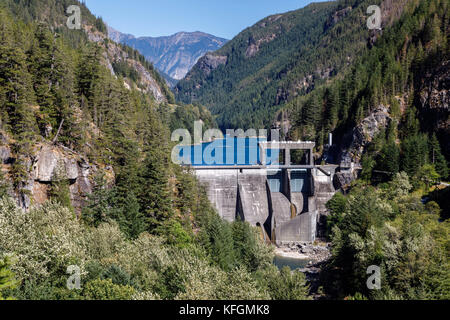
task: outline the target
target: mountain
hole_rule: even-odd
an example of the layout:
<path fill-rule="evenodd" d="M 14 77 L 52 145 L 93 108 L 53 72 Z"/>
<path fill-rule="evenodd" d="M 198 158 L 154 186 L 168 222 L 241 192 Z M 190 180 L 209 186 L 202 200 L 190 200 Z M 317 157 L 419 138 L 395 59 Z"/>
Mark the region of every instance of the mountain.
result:
<path fill-rule="evenodd" d="M 274 115 L 284 103 L 307 93 L 338 75 L 350 65 L 369 44 L 366 9 L 370 5 L 368 1 L 354 0 L 312 3 L 304 8 L 282 14 L 272 15 L 244 30 L 220 49 L 203 57 L 174 89 L 176 97 L 179 101 L 201 103 L 210 109 L 218 118 L 219 125 L 223 128 L 257 128 L 270 126 Z M 405 1 L 383 1 L 394 3 L 391 10 L 385 13 L 384 26 L 388 26 L 395 20 Z M 382 1 L 372 1 L 372 4 L 380 4 Z"/>
<path fill-rule="evenodd" d="M 214 51 L 222 47 L 228 40 L 201 32 L 180 32 L 170 36 L 158 37 L 141 37 L 137 38 L 129 34 L 124 34 L 108 26 L 108 34 L 111 39 L 117 42 L 126 44 L 136 49 L 155 65 L 156 68 L 164 74 L 170 83 L 174 84 L 178 80 L 182 79 L 197 61 L 205 54 L 210 51 Z"/>

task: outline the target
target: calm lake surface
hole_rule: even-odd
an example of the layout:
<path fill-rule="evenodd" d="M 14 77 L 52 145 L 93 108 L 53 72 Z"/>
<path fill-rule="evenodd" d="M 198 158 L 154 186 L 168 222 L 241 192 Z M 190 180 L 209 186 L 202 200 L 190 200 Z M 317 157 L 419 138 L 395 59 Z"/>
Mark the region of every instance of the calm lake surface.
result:
<path fill-rule="evenodd" d="M 184 164 L 195 166 L 224 165 L 228 166 L 233 165 L 255 165 L 260 164 L 260 150 L 258 147 L 258 142 L 266 142 L 268 138 L 251 138 L 247 137 L 243 138 L 232 137 L 226 136 L 226 139 L 218 139 L 211 142 L 204 142 L 198 145 L 178 146 L 178 159 Z M 266 161 L 268 165 L 273 164 L 278 164 L 280 151 L 277 149 L 268 149 L 266 152 Z"/>

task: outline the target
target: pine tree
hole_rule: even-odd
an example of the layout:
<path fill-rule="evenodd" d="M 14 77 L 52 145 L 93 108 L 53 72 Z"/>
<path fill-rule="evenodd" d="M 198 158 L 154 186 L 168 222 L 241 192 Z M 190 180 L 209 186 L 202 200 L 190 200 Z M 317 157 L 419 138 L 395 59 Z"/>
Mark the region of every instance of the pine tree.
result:
<path fill-rule="evenodd" d="M 53 175 L 51 184 L 48 192 L 50 199 L 58 201 L 62 205 L 67 208 L 69 208 L 73 212 L 74 210 L 71 203 L 70 193 L 69 186 L 69 182 L 65 171 L 64 162 L 60 162 L 57 166 Z"/>
<path fill-rule="evenodd" d="M 172 215 L 172 201 L 168 183 L 169 178 L 168 171 L 168 163 L 167 154 L 162 150 L 155 147 L 148 150 L 144 162 L 143 172 L 141 177 L 144 184 L 139 198 L 141 207 L 145 212 L 150 224 L 150 228 L 152 229 L 160 225 L 165 220 L 169 219 Z"/>
<path fill-rule="evenodd" d="M 403 140 L 401 148 L 402 150 L 402 170 L 408 173 L 409 176 L 415 176 L 419 169 L 428 162 L 428 141 L 427 136 L 422 134 L 410 136 Z"/>
<path fill-rule="evenodd" d="M 381 171 L 388 172 L 389 174 L 389 178 L 395 177 L 395 174 L 399 172 L 400 160 L 400 152 L 399 148 L 395 142 L 390 142 L 385 145 L 382 149 L 378 158 L 376 168 Z"/>
<path fill-rule="evenodd" d="M 441 150 L 439 142 L 435 133 L 433 133 L 430 143 L 430 156 L 431 162 L 435 167 L 437 172 L 441 177 L 443 179 L 447 179 L 448 175 L 448 164 L 445 158 L 441 152 Z"/>
<path fill-rule="evenodd" d="M 136 239 L 140 234 L 148 229 L 147 220 L 142 212 L 141 212 L 138 200 L 137 199 L 133 192 L 130 192 L 125 200 L 118 219 L 119 224 L 122 230 L 132 239 Z"/>
<path fill-rule="evenodd" d="M 118 220 L 121 215 L 121 211 L 116 204 L 115 192 L 114 188 L 108 188 L 104 175 L 104 173 L 100 172 L 94 177 L 94 187 L 91 194 L 88 195 L 88 200 L 82 211 L 82 218 L 90 225 L 97 226 L 104 222 L 108 222 L 114 219 Z"/>
<path fill-rule="evenodd" d="M 31 78 L 27 70 L 26 57 L 21 46 L 14 38 L 16 32 L 9 26 L 13 24 L 9 18 L 0 13 L 0 103 L 6 111 L 6 117 L 1 116 L 8 119 L 8 126 L 17 139 L 16 149 L 26 154 L 31 154 L 31 144 L 37 130 L 34 115 L 34 111 L 31 106 L 34 101 L 34 96 L 32 87 Z"/>

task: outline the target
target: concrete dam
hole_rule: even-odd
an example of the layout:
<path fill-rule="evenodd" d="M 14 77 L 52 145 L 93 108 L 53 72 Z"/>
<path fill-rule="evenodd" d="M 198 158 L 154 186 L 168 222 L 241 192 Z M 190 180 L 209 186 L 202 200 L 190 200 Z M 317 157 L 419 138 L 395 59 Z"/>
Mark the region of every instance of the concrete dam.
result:
<path fill-rule="evenodd" d="M 266 240 L 280 245 L 295 242 L 314 242 L 317 235 L 317 228 L 321 215 L 326 212 L 325 204 L 334 195 L 333 178 L 337 166 L 315 166 L 313 162 L 312 151 L 315 145 L 313 142 L 276 142 L 258 141 L 257 163 L 248 161 L 243 164 L 224 163 L 220 165 L 193 165 L 192 167 L 201 184 L 205 186 L 208 198 L 215 207 L 222 218 L 230 222 L 239 219 L 246 221 L 252 225 L 260 228 L 262 237 Z M 291 150 L 305 150 L 307 164 L 297 165 L 291 163 Z M 270 165 L 265 165 L 270 150 L 279 150 L 271 155 L 283 160 L 281 165 L 273 161 Z"/>

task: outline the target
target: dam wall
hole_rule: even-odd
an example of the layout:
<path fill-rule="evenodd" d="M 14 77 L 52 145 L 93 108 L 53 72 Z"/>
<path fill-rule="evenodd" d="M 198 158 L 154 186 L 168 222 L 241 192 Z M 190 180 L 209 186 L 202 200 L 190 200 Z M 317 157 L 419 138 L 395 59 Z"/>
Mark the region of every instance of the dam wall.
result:
<path fill-rule="evenodd" d="M 217 210 L 220 216 L 224 219 L 230 222 L 235 221 L 237 209 L 237 200 L 238 178 L 239 170 L 227 169 L 229 170 L 196 170 L 195 172 L 198 179 L 206 188 L 208 198 Z"/>
<path fill-rule="evenodd" d="M 261 168 L 246 169 L 242 168 L 230 168 L 196 169 L 195 173 L 201 184 L 205 186 L 209 200 L 215 207 L 222 218 L 230 222 L 238 219 L 249 222 L 253 226 L 260 227 L 265 238 L 277 244 L 296 242 L 314 242 L 317 235 L 317 227 L 320 220 L 320 216 L 326 212 L 325 204 L 334 195 L 333 178 L 335 167 L 311 167 L 303 169 L 293 169 L 287 168 L 272 170 Z"/>

